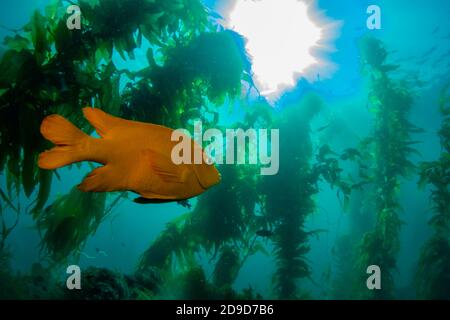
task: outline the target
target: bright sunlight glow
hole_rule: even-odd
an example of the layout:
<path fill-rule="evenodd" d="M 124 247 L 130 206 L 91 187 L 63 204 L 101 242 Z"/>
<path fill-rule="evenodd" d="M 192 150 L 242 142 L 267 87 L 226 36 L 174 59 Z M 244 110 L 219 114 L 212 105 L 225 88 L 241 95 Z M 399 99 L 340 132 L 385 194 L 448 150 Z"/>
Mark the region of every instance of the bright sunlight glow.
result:
<path fill-rule="evenodd" d="M 295 86 L 298 79 L 306 74 L 308 68 L 321 63 L 320 58 L 313 56 L 313 51 L 322 45 L 328 27 L 319 25 L 320 19 L 312 17 L 310 4 L 297 0 L 236 0 L 235 4 L 229 13 L 227 20 L 227 26 L 245 37 L 247 41 L 246 49 L 252 60 L 252 69 L 256 85 L 264 96 L 269 97 L 280 94 L 283 90 Z"/>

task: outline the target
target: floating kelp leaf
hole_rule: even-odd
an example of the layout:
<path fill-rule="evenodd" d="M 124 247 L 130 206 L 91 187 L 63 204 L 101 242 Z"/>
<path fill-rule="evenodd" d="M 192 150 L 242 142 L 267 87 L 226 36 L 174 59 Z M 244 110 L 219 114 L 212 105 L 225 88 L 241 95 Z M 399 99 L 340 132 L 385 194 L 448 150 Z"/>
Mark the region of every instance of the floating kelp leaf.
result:
<path fill-rule="evenodd" d="M 184 247 L 183 238 L 181 233 L 180 228 L 176 223 L 169 223 L 166 228 L 159 236 L 144 253 L 141 258 L 139 264 L 139 270 L 144 270 L 149 268 L 156 267 L 162 269 L 166 268 L 171 265 L 172 254 L 177 251 Z"/>
<path fill-rule="evenodd" d="M 103 41 L 97 45 L 97 49 L 95 53 L 95 60 L 96 64 L 97 64 L 103 61 L 110 61 L 112 57 L 114 48 L 112 43 L 113 42 Z"/>
<path fill-rule="evenodd" d="M 75 216 L 65 216 L 60 219 L 54 222 L 46 231 L 44 238 L 48 250 L 56 254 L 59 259 L 70 253 L 72 249 L 72 243 L 75 243 L 77 240 L 76 234 L 77 226 L 79 223 L 79 218 Z"/>
<path fill-rule="evenodd" d="M 343 160 L 356 160 L 357 158 L 361 158 L 362 155 L 361 154 L 359 151 L 359 150 L 353 148 L 349 148 L 345 150 L 344 151 L 340 157 Z"/>
<path fill-rule="evenodd" d="M 412 145 L 422 143 L 422 141 L 408 141 L 404 144 L 407 145 Z"/>
<path fill-rule="evenodd" d="M 163 47 L 164 45 L 158 37 L 158 32 L 156 26 L 158 23 L 158 19 L 162 17 L 165 13 L 160 12 L 159 13 L 147 15 L 146 21 L 144 25 L 141 26 L 142 35 L 151 43 L 158 46 Z"/>
<path fill-rule="evenodd" d="M 409 147 L 409 146 L 406 145 L 400 149 L 401 151 L 406 153 L 407 154 L 414 154 L 418 156 L 422 156 L 422 154 L 417 149 Z"/>
<path fill-rule="evenodd" d="M 224 20 L 223 16 L 222 16 L 217 12 L 213 10 L 209 9 L 207 9 L 208 11 L 208 15 L 209 15 L 213 18 L 215 19 Z"/>
<path fill-rule="evenodd" d="M 450 83 L 447 83 L 441 90 L 439 100 L 439 107 L 440 111 L 443 116 L 449 116 L 450 114 Z"/>
<path fill-rule="evenodd" d="M 189 269 L 185 273 L 181 275 L 180 279 L 177 281 L 180 287 L 177 291 L 177 298 L 180 299 L 210 299 L 213 297 L 210 284 L 209 284 L 204 271 L 202 267 L 197 265 L 198 266 L 193 266 Z"/>
<path fill-rule="evenodd" d="M 160 40 L 163 32 L 170 31 L 174 32 L 180 30 L 172 26 L 179 26 L 180 19 L 184 19 L 184 11 L 180 9 L 172 10 L 165 9 L 165 7 L 170 6 L 167 1 L 129 0 L 111 0 L 107 1 L 98 1 L 95 5 L 84 1 L 80 1 L 80 7 L 84 17 L 88 20 L 94 37 L 101 43 L 108 42 L 113 45 L 124 60 L 126 51 L 130 58 L 134 58 L 133 50 L 140 45 L 142 41 L 142 37 L 146 37 L 153 45 L 164 45 Z M 194 25 L 182 24 L 186 29 L 193 28 Z M 118 19 L 119 16 L 127 16 L 127 19 Z"/>
<path fill-rule="evenodd" d="M 245 116 L 245 120 L 246 124 L 250 127 L 254 127 L 256 123 L 260 123 L 264 126 L 271 126 L 275 118 L 275 113 L 274 108 L 270 106 L 266 101 L 260 101 L 262 102 L 253 103 L 247 111 Z"/>
<path fill-rule="evenodd" d="M 240 256 L 238 252 L 234 249 L 230 247 L 224 247 L 221 251 L 218 261 L 215 266 L 213 273 L 213 282 L 216 286 L 221 287 L 227 285 L 231 286 L 234 282 L 238 275 L 240 267 Z"/>
<path fill-rule="evenodd" d="M 167 59 L 162 67 L 154 65 L 139 72 L 135 75 L 145 78 L 126 90 L 124 102 L 126 111 L 135 114 L 131 117 L 147 121 L 177 127 L 185 125 L 181 123 L 179 117 L 186 110 L 194 108 L 199 109 L 209 101 L 219 105 L 226 96 L 234 97 L 240 94 L 241 81 L 243 73 L 243 63 L 240 51 L 230 31 L 217 33 L 202 33 L 186 45 L 165 49 Z M 150 57 L 150 61 L 154 58 Z"/>
<path fill-rule="evenodd" d="M 20 72 L 24 69 L 24 65 L 25 66 L 34 60 L 34 58 L 30 51 L 24 50 L 18 52 L 14 50 L 8 50 L 4 55 L 0 63 L 0 88 L 7 88 L 16 82 L 21 76 Z"/>
<path fill-rule="evenodd" d="M 48 170 L 39 170 L 39 190 L 36 204 L 32 211 L 33 212 L 33 216 L 36 218 L 39 213 L 44 207 L 47 201 L 50 194 L 53 172 Z"/>
<path fill-rule="evenodd" d="M 78 1 L 80 9 L 80 10 L 85 18 L 89 21 L 93 21 L 94 20 L 95 12 L 95 8 L 98 7 L 99 3 L 100 0 L 80 0 Z"/>
<path fill-rule="evenodd" d="M 120 39 L 121 40 L 116 41 L 115 46 L 116 51 L 118 52 L 120 56 L 123 60 L 127 60 L 125 54 L 126 50 L 126 46 L 124 40 Z"/>
<path fill-rule="evenodd" d="M 240 231 L 243 225 L 244 219 L 238 199 L 237 186 L 239 182 L 238 173 L 235 167 L 225 166 L 221 170 L 222 180 L 220 184 L 201 197 L 199 199 L 192 215 L 194 220 L 193 227 L 196 234 L 202 237 L 203 241 L 203 245 L 207 251 L 213 250 L 217 253 L 221 245 L 235 238 L 239 237 Z"/>
<path fill-rule="evenodd" d="M 60 0 L 50 0 L 48 5 L 45 8 L 45 14 L 47 18 L 51 20 L 55 20 L 58 16 L 58 13 L 65 9 L 62 5 L 62 1 Z"/>
<path fill-rule="evenodd" d="M 18 194 L 20 189 L 20 153 L 12 155 L 8 160 L 7 165 L 7 174 L 6 178 L 8 194 L 11 195 L 12 190 L 14 190 L 16 194 Z"/>
<path fill-rule="evenodd" d="M 232 96 L 236 95 L 240 90 L 240 82 L 242 78 L 244 68 L 244 64 L 240 50 L 236 44 L 231 31 L 226 31 L 218 33 L 206 33 L 201 35 L 191 43 L 185 51 L 181 51 L 171 59 L 169 63 L 175 63 L 181 68 L 188 67 L 184 65 L 185 61 L 190 61 L 189 66 L 195 73 L 190 76 L 199 77 L 207 80 L 209 84 L 208 95 L 212 101 L 220 100 L 224 93 L 228 93 Z"/>
<path fill-rule="evenodd" d="M 272 256 L 271 255 L 264 245 L 261 243 L 256 243 L 252 249 L 251 254 L 261 253 L 266 256 L 268 257 Z"/>
<path fill-rule="evenodd" d="M 105 80 L 101 89 L 101 105 L 104 110 L 110 113 L 115 114 L 119 114 L 121 102 L 119 88 L 120 90 L 120 77 L 114 77 L 106 81 Z"/>
<path fill-rule="evenodd" d="M 38 181 L 38 177 L 37 160 L 39 152 L 43 149 L 41 145 L 42 141 L 39 131 L 42 116 L 39 115 L 39 112 L 30 108 L 20 108 L 19 119 L 21 125 L 19 130 L 20 138 L 20 144 L 23 150 L 23 157 L 21 163 L 21 179 L 25 194 L 28 198 L 32 194 Z"/>
<path fill-rule="evenodd" d="M 423 299 L 438 300 L 448 300 L 450 297 L 450 278 L 448 277 L 450 261 L 450 242 L 446 239 L 438 235 L 434 235 L 430 240 L 428 240 L 421 252 L 416 277 L 416 281 L 419 298 Z"/>
<path fill-rule="evenodd" d="M 203 5 L 202 1 L 197 1 L 183 0 L 184 6 L 179 11 L 182 15 L 182 21 L 188 25 L 193 26 L 191 25 L 196 25 L 197 30 L 203 29 L 207 24 L 207 20 L 208 14 L 207 7 Z"/>
<path fill-rule="evenodd" d="M 344 200 L 343 205 L 342 207 L 343 211 L 348 211 L 350 206 L 350 200 L 351 200 L 349 195 L 348 194 L 344 194 Z"/>
<path fill-rule="evenodd" d="M 318 154 L 318 159 L 322 160 L 321 161 L 325 160 L 326 157 L 330 155 L 336 155 L 336 154 L 331 148 L 328 144 L 325 144 L 321 146 Z"/>
<path fill-rule="evenodd" d="M 88 52 L 89 42 L 87 38 L 83 39 L 82 30 L 70 30 L 68 29 L 64 20 L 60 20 L 53 33 L 54 35 L 54 43 L 56 51 L 66 59 L 70 61 L 71 60 L 80 60 L 88 56 Z"/>
<path fill-rule="evenodd" d="M 362 38 L 359 42 L 360 51 L 362 55 L 363 62 L 375 68 L 381 67 L 385 60 L 387 56 L 387 52 L 383 45 L 381 41 L 375 38 L 367 36 L 367 37 Z"/>
<path fill-rule="evenodd" d="M 396 70 L 401 66 L 398 65 L 383 65 L 379 67 L 382 72 L 390 72 Z"/>
<path fill-rule="evenodd" d="M 9 48 L 16 51 L 20 51 L 24 49 L 30 49 L 31 44 L 29 40 L 29 39 L 26 38 L 18 34 L 17 34 L 13 37 L 9 36 L 5 37 L 4 42 Z"/>
<path fill-rule="evenodd" d="M 19 211 L 17 207 L 12 203 L 10 199 L 0 187 L 0 198 L 13 210 L 17 213 L 19 213 Z"/>
<path fill-rule="evenodd" d="M 154 68 L 157 65 L 154 58 L 154 52 L 152 48 L 150 48 L 147 50 L 146 57 L 149 64 L 150 68 Z"/>
<path fill-rule="evenodd" d="M 33 150 L 29 149 L 24 149 L 24 156 L 22 164 L 22 183 L 24 190 L 26 196 L 28 197 L 33 193 L 36 182 L 34 172 L 37 160 L 37 154 L 35 154 Z"/>
<path fill-rule="evenodd" d="M 35 11 L 34 15 L 32 16 L 30 24 L 26 27 L 31 31 L 31 37 L 36 55 L 39 61 L 43 63 L 46 53 L 50 50 L 50 45 L 47 36 L 47 31 L 46 26 L 47 20 L 39 11 Z"/>
<path fill-rule="evenodd" d="M 416 169 L 416 165 L 410 161 L 408 160 L 402 162 L 397 165 L 399 175 L 403 177 L 410 177 L 414 174 Z"/>
<path fill-rule="evenodd" d="M 113 62 L 111 60 L 105 67 L 103 72 L 102 74 L 102 78 L 106 80 L 113 76 L 114 74 L 117 70 Z"/>
<path fill-rule="evenodd" d="M 104 217 L 105 203 L 106 194 L 102 193 L 84 193 L 80 191 L 75 187 L 67 194 L 58 199 L 46 210 L 37 217 L 37 224 L 43 235 L 42 244 L 42 248 L 46 250 L 55 261 L 60 262 L 66 259 L 83 245 L 89 235 L 93 234 L 97 229 Z"/>
<path fill-rule="evenodd" d="M 139 49 L 142 45 L 142 32 L 140 28 L 139 28 L 137 32 L 136 40 L 136 44 Z"/>

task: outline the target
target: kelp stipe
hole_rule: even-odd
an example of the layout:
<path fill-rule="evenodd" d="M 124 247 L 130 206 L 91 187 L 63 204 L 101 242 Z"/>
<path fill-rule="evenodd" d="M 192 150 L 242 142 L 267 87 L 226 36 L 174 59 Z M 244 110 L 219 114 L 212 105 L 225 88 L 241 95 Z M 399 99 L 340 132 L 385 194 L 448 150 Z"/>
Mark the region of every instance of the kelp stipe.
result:
<path fill-rule="evenodd" d="M 395 70 L 398 66 L 385 64 L 388 54 L 380 40 L 370 37 L 366 37 L 360 40 L 361 64 L 371 79 L 369 98 L 370 110 L 373 114 L 374 120 L 373 134 L 365 142 L 365 147 L 368 152 L 364 155 L 369 159 L 371 166 L 366 169 L 366 182 L 372 185 L 373 206 L 376 213 L 376 220 L 374 230 L 367 232 L 363 237 L 359 245 L 357 257 L 354 298 L 385 299 L 394 298 L 394 278 L 393 273 L 396 267 L 396 257 L 400 249 L 399 235 L 402 222 L 399 217 L 400 206 L 398 194 L 402 178 L 409 177 L 414 173 L 415 165 L 409 160 L 409 156 L 417 151 L 410 146 L 415 143 L 411 138 L 411 134 L 422 132 L 407 120 L 413 101 L 412 96 L 408 89 L 390 79 L 389 72 Z M 366 284 L 367 276 L 366 270 L 371 265 L 376 265 L 381 268 L 383 275 L 383 284 L 381 290 L 367 290 Z"/>
<path fill-rule="evenodd" d="M 275 247 L 274 251 L 277 267 L 274 277 L 275 292 L 278 298 L 289 299 L 303 298 L 308 297 L 308 293 L 300 290 L 298 286 L 298 281 L 310 278 L 311 274 L 310 266 L 306 256 L 310 249 L 309 240 L 310 236 L 322 230 L 305 231 L 305 222 L 308 216 L 317 210 L 314 197 L 319 191 L 318 185 L 320 181 L 324 181 L 337 188 L 344 197 L 344 203 L 348 202 L 351 189 L 349 184 L 342 179 L 339 159 L 328 145 L 322 145 L 314 158 L 313 146 L 311 135 L 310 122 L 320 111 L 323 106 L 321 98 L 315 94 L 308 94 L 299 102 L 293 105 L 286 106 L 274 126 L 280 129 L 280 149 L 283 154 L 278 175 L 264 177 L 261 182 L 261 192 L 264 197 L 264 206 L 266 219 L 274 226 L 274 236 L 272 240 Z"/>
<path fill-rule="evenodd" d="M 432 209 L 433 215 L 429 223 L 435 232 L 422 249 L 418 265 L 416 280 L 418 297 L 422 299 L 450 299 L 450 192 L 449 186 L 450 180 L 450 84 L 447 84 L 442 91 L 440 99 L 440 110 L 443 117 L 443 123 L 439 134 L 441 141 L 442 152 L 440 158 L 436 161 L 420 163 L 419 171 L 420 175 L 419 186 L 423 188 L 426 184 L 432 186 L 431 195 L 431 199 L 434 205 Z"/>
<path fill-rule="evenodd" d="M 312 150 L 310 135 L 310 120 L 319 112 L 322 103 L 318 97 L 309 97 L 310 103 L 306 102 L 286 107 L 283 115 L 275 125 L 280 131 L 280 149 L 284 156 L 280 160 L 280 170 L 278 175 L 265 177 L 262 182 L 262 191 L 265 201 L 265 213 L 271 224 L 275 226 L 274 233 L 275 258 L 277 262 L 277 268 L 274 278 L 275 291 L 278 298 L 293 299 L 298 298 L 299 292 L 297 286 L 297 280 L 307 278 L 310 274 L 310 268 L 305 256 L 309 252 L 308 235 L 304 228 L 305 218 L 314 211 L 315 207 L 312 195 L 316 193 L 315 181 L 310 181 L 311 170 Z"/>

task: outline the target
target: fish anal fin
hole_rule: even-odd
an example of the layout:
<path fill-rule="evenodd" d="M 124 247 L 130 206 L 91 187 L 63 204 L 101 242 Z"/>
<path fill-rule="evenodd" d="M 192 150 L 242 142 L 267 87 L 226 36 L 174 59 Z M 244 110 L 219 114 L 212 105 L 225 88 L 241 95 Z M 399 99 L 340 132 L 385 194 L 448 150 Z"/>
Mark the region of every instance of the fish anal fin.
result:
<path fill-rule="evenodd" d="M 105 165 L 107 166 L 98 167 L 88 174 L 81 184 L 78 185 L 79 190 L 86 192 L 106 192 L 115 191 L 121 188 L 117 188 L 117 182 L 121 180 L 115 177 L 112 169 L 110 165 Z"/>
<path fill-rule="evenodd" d="M 95 129 L 98 134 L 103 138 L 107 136 L 115 126 L 116 128 L 118 126 L 127 120 L 121 119 L 108 114 L 101 110 L 101 109 L 89 107 L 86 107 L 82 109 L 84 116 Z"/>

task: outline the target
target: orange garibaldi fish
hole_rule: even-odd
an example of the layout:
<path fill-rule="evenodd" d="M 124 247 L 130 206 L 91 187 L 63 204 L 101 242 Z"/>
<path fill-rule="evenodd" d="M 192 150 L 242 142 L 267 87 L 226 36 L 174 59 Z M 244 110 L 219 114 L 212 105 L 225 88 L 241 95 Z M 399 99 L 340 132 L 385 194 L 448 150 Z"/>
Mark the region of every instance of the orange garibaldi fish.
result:
<path fill-rule="evenodd" d="M 50 115 L 43 120 L 40 128 L 42 135 L 56 145 L 53 149 L 40 154 L 38 164 L 40 168 L 50 170 L 59 168 L 76 162 L 89 161 L 100 163 L 102 166 L 93 170 L 78 187 L 83 192 L 133 191 L 142 197 L 134 201 L 145 203 L 154 203 L 185 200 L 200 194 L 210 187 L 220 182 L 220 175 L 215 167 L 204 162 L 200 164 L 174 164 L 171 158 L 172 149 L 178 142 L 170 140 L 174 130 L 169 128 L 157 125 L 121 119 L 110 115 L 98 109 L 87 107 L 83 109 L 84 116 L 94 127 L 101 138 L 93 138 L 76 127 L 62 116 L 56 115 Z M 191 140 L 192 148 L 196 143 Z"/>

